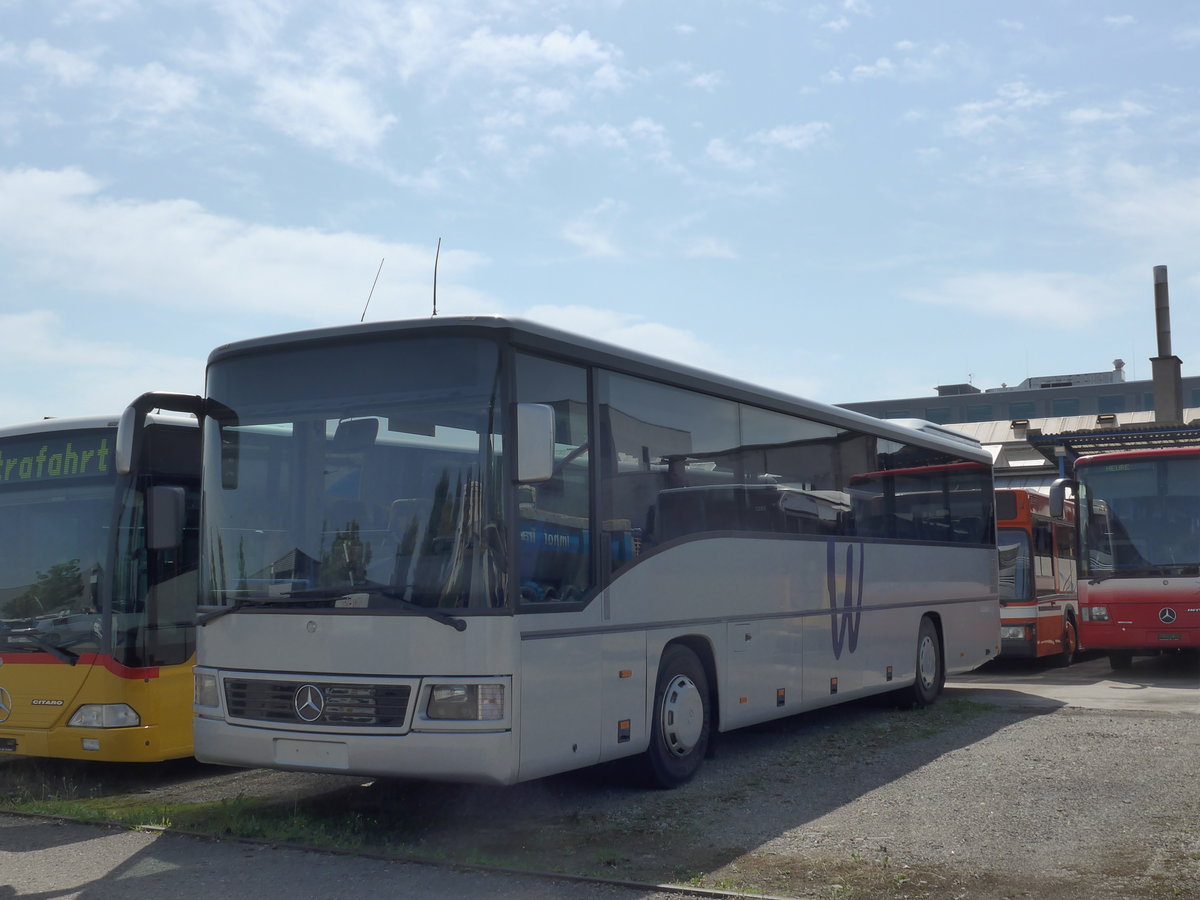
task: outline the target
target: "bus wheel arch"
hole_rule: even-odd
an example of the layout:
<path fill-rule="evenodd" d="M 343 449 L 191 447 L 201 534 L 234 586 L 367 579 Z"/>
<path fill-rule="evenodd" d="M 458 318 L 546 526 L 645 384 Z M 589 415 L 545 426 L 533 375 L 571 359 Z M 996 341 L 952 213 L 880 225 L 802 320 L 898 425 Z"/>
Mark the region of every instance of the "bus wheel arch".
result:
<path fill-rule="evenodd" d="M 711 653 L 706 645 L 692 641 L 675 641 L 665 646 L 659 663 L 651 712 L 649 744 L 642 758 L 643 773 L 650 786 L 670 788 L 686 783 L 696 774 L 708 752 L 716 722 L 716 706 L 713 686 L 715 682 Z"/>
<path fill-rule="evenodd" d="M 1072 665 L 1079 650 L 1079 632 L 1074 616 L 1069 613 L 1063 619 L 1062 648 L 1055 660 L 1056 664 L 1061 667 L 1068 667 Z"/>

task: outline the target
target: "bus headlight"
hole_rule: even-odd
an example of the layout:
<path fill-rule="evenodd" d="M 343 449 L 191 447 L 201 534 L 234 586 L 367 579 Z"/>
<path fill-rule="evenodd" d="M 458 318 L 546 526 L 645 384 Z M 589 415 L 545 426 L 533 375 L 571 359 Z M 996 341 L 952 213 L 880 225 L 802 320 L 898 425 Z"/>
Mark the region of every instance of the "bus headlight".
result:
<path fill-rule="evenodd" d="M 94 728 L 106 728 L 131 727 L 140 725 L 140 717 L 134 709 L 126 704 L 87 704 L 80 707 L 71 717 L 68 723 L 70 726 Z"/>
<path fill-rule="evenodd" d="M 1092 606 L 1090 607 L 1083 607 L 1080 609 L 1082 621 L 1105 622 L 1109 621 L 1108 607 L 1102 606 Z"/>
<path fill-rule="evenodd" d="M 470 721 L 501 721 L 505 714 L 504 684 L 436 684 L 431 686 L 426 712 L 428 719 Z"/>
<path fill-rule="evenodd" d="M 1028 626 L 1019 625 L 1013 626 L 1001 626 L 1001 638 L 1007 640 L 1029 640 Z"/>
<path fill-rule="evenodd" d="M 216 708 L 220 707 L 217 679 L 216 675 L 211 673 L 194 673 L 194 702 L 196 706 Z"/>

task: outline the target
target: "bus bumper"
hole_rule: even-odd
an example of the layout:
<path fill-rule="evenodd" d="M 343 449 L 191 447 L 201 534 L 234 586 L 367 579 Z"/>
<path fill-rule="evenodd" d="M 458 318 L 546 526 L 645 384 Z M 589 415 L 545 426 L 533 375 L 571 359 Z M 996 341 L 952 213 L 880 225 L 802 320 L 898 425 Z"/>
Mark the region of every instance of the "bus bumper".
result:
<path fill-rule="evenodd" d="M 441 781 L 505 785 L 517 782 L 517 745 L 511 731 L 462 733 L 411 732 L 401 735 L 350 735 L 301 733 L 281 730 L 235 726 L 218 719 L 194 718 L 194 752 L 198 761 L 224 765 L 376 776 L 394 776 Z"/>
<path fill-rule="evenodd" d="M 189 756 L 189 748 L 175 748 L 165 751 L 159 746 L 157 726 L 138 727 L 105 729 L 70 727 L 6 731 L 0 726 L 0 758 L 6 755 L 118 762 L 147 762 Z"/>
<path fill-rule="evenodd" d="M 1098 626 L 1086 623 L 1081 627 L 1080 641 L 1082 646 L 1089 650 L 1100 650 L 1117 649 L 1150 652 L 1180 648 L 1200 648 L 1200 628 L 1192 627 L 1176 628 L 1166 625 L 1155 628 L 1120 626 Z"/>

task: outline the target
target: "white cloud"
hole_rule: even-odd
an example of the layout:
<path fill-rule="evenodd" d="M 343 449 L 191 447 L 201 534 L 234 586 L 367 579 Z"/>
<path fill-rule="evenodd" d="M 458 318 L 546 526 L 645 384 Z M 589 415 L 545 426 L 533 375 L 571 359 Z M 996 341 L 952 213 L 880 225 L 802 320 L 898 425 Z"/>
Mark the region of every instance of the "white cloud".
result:
<path fill-rule="evenodd" d="M 199 394 L 203 387 L 204 359 L 159 352 L 142 340 L 124 344 L 91 339 L 82 328 L 49 309 L 0 314 L 0 372 L 6 382 L 29 384 L 28 372 L 39 371 L 61 383 L 62 389 L 50 393 L 51 400 L 42 399 L 39 392 L 17 390 L 0 393 L 0 422 L 14 423 L 38 420 L 46 416 L 116 415 L 131 401 L 149 389 Z"/>
<path fill-rule="evenodd" d="M 1200 240 L 1200 177 L 1171 178 L 1148 166 L 1141 167 L 1123 163 L 1110 166 L 1103 174 L 1089 181 L 1090 191 L 1083 196 L 1085 207 L 1080 214 L 1089 224 L 1117 235 L 1131 246 L 1153 255 L 1155 264 L 1174 258 L 1193 259 Z"/>
<path fill-rule="evenodd" d="M 127 12 L 136 9 L 138 0 L 71 0 L 62 11 L 55 16 L 54 23 L 61 27 L 69 26 L 79 22 L 107 22 L 118 18 Z"/>
<path fill-rule="evenodd" d="M 1071 110 L 1064 114 L 1064 118 L 1069 124 L 1080 126 L 1113 122 L 1149 115 L 1151 111 L 1140 104 L 1130 101 L 1123 101 L 1107 108 L 1091 107 L 1082 107 Z"/>
<path fill-rule="evenodd" d="M 864 64 L 853 67 L 849 76 L 852 81 L 858 81 L 879 78 L 887 78 L 896 76 L 895 67 L 889 58 L 881 57 L 872 64 Z"/>
<path fill-rule="evenodd" d="M 313 146 L 340 153 L 347 150 L 373 149 L 379 144 L 387 130 L 396 122 L 396 116 L 378 111 L 361 83 L 348 77 L 316 74 L 301 76 L 278 74 L 262 80 L 254 107 L 257 114 L 265 121 L 292 137 Z"/>
<path fill-rule="evenodd" d="M 802 125 L 780 126 L 753 134 L 747 139 L 752 142 L 792 150 L 805 149 L 828 137 L 832 131 L 832 126 L 826 122 L 810 122 Z"/>
<path fill-rule="evenodd" d="M 234 311 L 242 316 L 270 314 L 292 322 L 325 323 L 358 314 L 379 259 L 387 259 L 371 308 L 396 318 L 425 311 L 434 248 L 387 242 L 360 234 L 258 225 L 216 215 L 187 199 L 137 203 L 107 197 L 100 182 L 80 170 L 45 171 L 24 169 L 0 172 L 0 256 L 8 257 L 7 272 L 90 297 L 113 296 L 124 302 L 177 310 Z M 455 278 L 484 262 L 476 253 L 443 249 L 439 268 L 448 294 L 456 292 L 464 304 L 478 305 L 478 299 L 455 285 Z"/>
<path fill-rule="evenodd" d="M 1134 16 L 1126 14 L 1117 16 L 1106 16 L 1103 21 L 1108 25 L 1114 27 L 1123 27 L 1135 24 L 1137 20 Z"/>
<path fill-rule="evenodd" d="M 551 127 L 549 133 L 550 137 L 568 146 L 575 147 L 591 146 L 606 149 L 626 149 L 629 145 L 620 129 L 610 124 L 592 125 L 584 123 L 576 123 L 569 125 Z"/>
<path fill-rule="evenodd" d="M 755 167 L 757 163 L 754 158 L 720 138 L 713 138 L 708 143 L 705 149 L 705 154 L 707 158 L 729 169 L 737 171 L 746 171 Z"/>
<path fill-rule="evenodd" d="M 1120 299 L 1103 278 L 1072 273 L 1040 272 L 979 272 L 950 278 L 927 289 L 906 291 L 903 296 L 920 303 L 950 307 L 1002 320 L 1063 326 L 1104 317 L 1115 309 Z"/>
<path fill-rule="evenodd" d="M 112 72 L 108 79 L 109 85 L 117 92 L 116 105 L 119 110 L 161 115 L 178 111 L 195 105 L 200 95 L 200 84 L 197 79 L 167 69 L 159 63 L 155 62 L 138 68 L 119 67 Z"/>
<path fill-rule="evenodd" d="M 688 80 L 688 85 L 711 93 L 726 82 L 723 74 L 718 72 L 699 73 Z"/>
<path fill-rule="evenodd" d="M 614 50 L 593 39 L 587 31 L 572 33 L 569 29 L 561 28 L 547 34 L 503 35 L 494 34 L 488 27 L 475 29 L 460 45 L 458 64 L 463 67 L 482 68 L 496 77 L 511 77 L 519 73 L 549 68 L 569 68 L 609 63 L 614 57 Z"/>
<path fill-rule="evenodd" d="M 961 137 L 978 137 L 998 128 L 1019 128 L 1022 123 L 1021 114 L 1049 104 L 1054 98 L 1054 94 L 1035 90 L 1023 82 L 1012 82 L 1001 86 L 992 100 L 972 102 L 960 105 L 954 111 L 954 119 L 945 127 L 948 134 Z"/>
<path fill-rule="evenodd" d="M 31 42 L 23 53 L 24 60 L 31 65 L 42 70 L 64 86 L 73 87 L 85 84 L 95 78 L 99 70 L 97 65 L 86 55 L 59 49 L 39 39 Z"/>
<path fill-rule="evenodd" d="M 610 200 L 604 200 L 594 208 L 585 212 L 563 226 L 560 236 L 569 243 L 579 248 L 587 257 L 615 259 L 623 257 L 624 253 L 612 237 L 609 230 L 604 227 L 599 220 L 609 217 L 617 210 L 617 204 Z"/>
<path fill-rule="evenodd" d="M 707 345 L 691 331 L 660 323 L 647 321 L 641 316 L 583 306 L 561 306 L 539 305 L 525 310 L 522 315 L 531 320 L 578 334 L 583 334 L 600 341 L 677 362 L 695 365 L 697 360 L 711 360 L 718 356 L 714 348 Z"/>
<path fill-rule="evenodd" d="M 1171 36 L 1174 41 L 1189 46 L 1200 44 L 1200 26 L 1185 26 L 1176 30 Z"/>
<path fill-rule="evenodd" d="M 699 236 L 686 239 L 683 248 L 683 255 L 689 258 L 732 259 L 737 259 L 738 255 L 727 243 L 716 238 Z"/>

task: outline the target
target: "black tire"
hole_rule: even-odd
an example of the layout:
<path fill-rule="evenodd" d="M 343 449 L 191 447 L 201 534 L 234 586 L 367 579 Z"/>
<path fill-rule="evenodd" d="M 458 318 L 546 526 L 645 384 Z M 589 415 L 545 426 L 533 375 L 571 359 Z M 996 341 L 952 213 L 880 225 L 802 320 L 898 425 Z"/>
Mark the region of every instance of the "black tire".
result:
<path fill-rule="evenodd" d="M 922 708 L 933 703 L 942 690 L 945 679 L 941 642 L 937 629 L 932 620 L 927 616 L 922 618 L 918 632 L 916 651 L 916 661 L 915 680 L 912 686 L 901 690 L 897 696 L 901 705 Z"/>
<path fill-rule="evenodd" d="M 710 697 L 706 672 L 697 655 L 687 647 L 677 644 L 666 647 L 660 662 L 654 697 L 649 745 L 644 755 L 644 772 L 647 782 L 653 787 L 672 788 L 688 782 L 701 767 L 709 743 L 711 728 Z"/>
<path fill-rule="evenodd" d="M 1078 632 L 1074 620 L 1068 617 L 1064 621 L 1062 640 L 1063 649 L 1057 656 L 1055 660 L 1056 665 L 1060 667 L 1068 667 L 1072 665 L 1078 650 Z"/>
<path fill-rule="evenodd" d="M 1123 671 L 1131 668 L 1133 659 L 1133 651 L 1129 650 L 1116 650 L 1108 652 L 1110 667 L 1116 671 Z"/>

